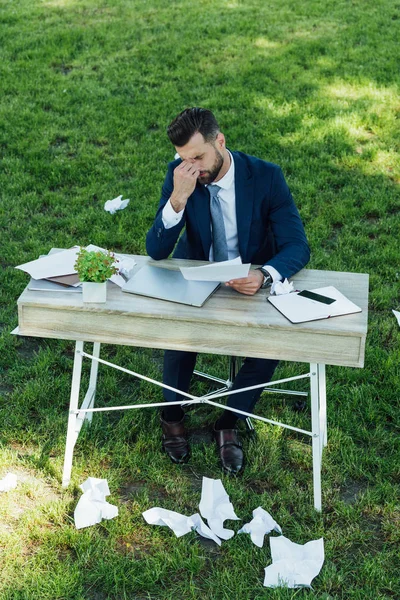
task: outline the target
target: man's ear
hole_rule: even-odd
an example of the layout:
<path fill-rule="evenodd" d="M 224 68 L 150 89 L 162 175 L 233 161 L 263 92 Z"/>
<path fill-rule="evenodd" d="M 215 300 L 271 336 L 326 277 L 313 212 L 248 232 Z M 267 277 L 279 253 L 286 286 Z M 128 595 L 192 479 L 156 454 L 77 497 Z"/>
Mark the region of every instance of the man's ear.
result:
<path fill-rule="evenodd" d="M 222 149 L 226 147 L 225 137 L 223 133 L 219 132 L 217 135 L 216 140 L 216 144 L 219 149 Z"/>

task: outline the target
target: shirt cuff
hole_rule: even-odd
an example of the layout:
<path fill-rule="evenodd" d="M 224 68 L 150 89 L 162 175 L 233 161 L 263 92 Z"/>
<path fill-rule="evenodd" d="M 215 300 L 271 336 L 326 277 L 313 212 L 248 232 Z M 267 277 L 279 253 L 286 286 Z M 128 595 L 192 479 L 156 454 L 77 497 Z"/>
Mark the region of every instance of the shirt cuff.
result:
<path fill-rule="evenodd" d="M 184 212 L 184 209 L 177 213 L 176 213 L 171 204 L 170 200 L 168 200 L 163 209 L 162 214 L 162 219 L 165 229 L 171 228 L 178 224 L 181 220 Z"/>
<path fill-rule="evenodd" d="M 262 266 L 270 273 L 270 274 L 274 283 L 282 280 L 282 276 L 281 275 L 274 267 L 267 264 Z"/>

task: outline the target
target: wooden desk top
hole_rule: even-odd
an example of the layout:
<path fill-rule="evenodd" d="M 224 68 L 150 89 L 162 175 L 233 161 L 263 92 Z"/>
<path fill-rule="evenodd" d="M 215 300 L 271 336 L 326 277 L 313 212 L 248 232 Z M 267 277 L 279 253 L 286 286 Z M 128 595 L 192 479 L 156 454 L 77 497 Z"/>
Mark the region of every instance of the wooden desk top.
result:
<path fill-rule="evenodd" d="M 358 367 L 363 367 L 368 310 L 368 275 L 303 269 L 291 279 L 297 289 L 310 289 L 332 285 L 363 309 L 360 313 L 293 325 L 266 300 L 266 292 L 261 290 L 254 296 L 245 296 L 223 286 L 200 308 L 124 293 L 115 285 L 109 284 L 107 302 L 103 304 L 83 304 L 82 295 L 57 292 L 36 292 L 25 289 L 18 301 L 19 334 L 38 337 L 76 340 L 169 349 L 174 349 L 240 356 L 247 356 Z M 170 259 L 156 262 L 148 257 L 134 256 L 138 269 L 145 264 L 174 268 L 203 264 L 196 261 Z"/>

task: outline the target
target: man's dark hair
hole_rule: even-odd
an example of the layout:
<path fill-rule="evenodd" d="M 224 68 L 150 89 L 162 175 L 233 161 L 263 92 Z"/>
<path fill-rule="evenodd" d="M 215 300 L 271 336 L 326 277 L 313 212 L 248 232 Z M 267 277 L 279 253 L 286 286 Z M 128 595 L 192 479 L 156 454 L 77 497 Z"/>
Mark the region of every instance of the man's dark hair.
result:
<path fill-rule="evenodd" d="M 194 107 L 183 110 L 170 124 L 167 130 L 167 135 L 174 146 L 181 147 L 187 144 L 191 137 L 198 132 L 202 134 L 206 143 L 214 141 L 219 131 L 219 126 L 212 112 L 202 108 Z"/>

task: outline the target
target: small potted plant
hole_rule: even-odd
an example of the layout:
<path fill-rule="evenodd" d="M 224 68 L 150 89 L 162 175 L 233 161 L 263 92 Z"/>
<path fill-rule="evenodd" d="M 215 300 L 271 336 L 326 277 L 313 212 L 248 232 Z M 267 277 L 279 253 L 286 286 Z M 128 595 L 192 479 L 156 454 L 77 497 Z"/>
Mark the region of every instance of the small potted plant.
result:
<path fill-rule="evenodd" d="M 83 302 L 94 302 L 99 303 L 106 302 L 107 279 L 118 272 L 118 268 L 116 265 L 117 260 L 112 252 L 90 251 L 85 248 L 81 247 L 74 266 L 82 283 L 83 297 Z"/>

